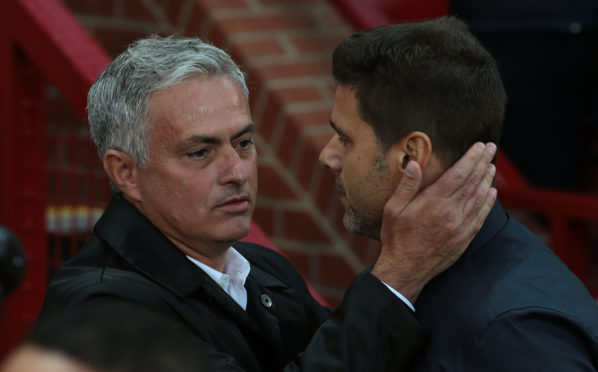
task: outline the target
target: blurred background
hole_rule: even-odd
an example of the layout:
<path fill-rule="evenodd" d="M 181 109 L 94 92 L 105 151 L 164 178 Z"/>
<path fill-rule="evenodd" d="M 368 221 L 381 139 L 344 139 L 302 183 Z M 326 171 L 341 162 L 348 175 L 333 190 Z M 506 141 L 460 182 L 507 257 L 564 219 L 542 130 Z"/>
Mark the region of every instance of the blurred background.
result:
<path fill-rule="evenodd" d="M 330 76 L 330 58 L 335 45 L 352 32 L 382 24 L 454 14 L 465 20 L 498 61 L 509 99 L 496 179 L 501 203 L 542 238 L 582 280 L 594 296 L 598 296 L 598 224 L 597 57 L 598 1 L 426 0 L 4 0 L 0 9 L 0 224 L 14 240 L 0 240 L 0 269 L 11 266 L 11 290 L 4 292 L 3 312 L 0 322 L 0 358 L 25 335 L 37 317 L 49 278 L 60 263 L 75 253 L 88 236 L 112 193 L 89 135 L 85 111 L 86 92 L 101 70 L 133 40 L 153 33 L 199 36 L 228 51 L 247 74 L 251 108 L 258 128 L 259 170 L 259 193 L 252 232 L 248 238 L 283 252 L 300 270 L 323 301 L 335 307 L 353 277 L 376 258 L 378 244 L 346 233 L 342 225 L 343 210 L 335 193 L 332 175 L 317 164 L 318 153 L 332 135 L 328 124 L 335 86 Z M 15 257 L 26 263 L 15 267 Z"/>

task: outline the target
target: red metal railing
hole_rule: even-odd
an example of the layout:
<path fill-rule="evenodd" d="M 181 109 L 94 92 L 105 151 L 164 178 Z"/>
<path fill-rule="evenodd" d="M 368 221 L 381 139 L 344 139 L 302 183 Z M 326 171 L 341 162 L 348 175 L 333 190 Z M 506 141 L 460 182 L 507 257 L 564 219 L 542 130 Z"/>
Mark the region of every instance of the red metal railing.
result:
<path fill-rule="evenodd" d="M 496 180 L 500 201 L 506 208 L 533 213 L 543 217 L 548 221 L 549 237 L 549 245 L 578 277 L 583 281 L 594 296 L 598 298 L 598 289 L 592 287 L 589 281 L 588 250 L 590 249 L 587 228 L 598 222 L 598 196 L 545 190 L 531 186 L 510 161 L 505 154 L 499 151 Z M 415 0 L 331 0 L 345 15 L 357 29 L 364 29 L 395 22 L 436 17 L 448 14 L 449 0 L 429 0 L 425 1 Z"/>
<path fill-rule="evenodd" d="M 47 188 L 48 180 L 47 156 L 48 144 L 47 116 L 48 110 L 48 83 L 53 84 L 78 115 L 85 116 L 85 97 L 90 84 L 98 73 L 110 60 L 85 31 L 71 16 L 59 1 L 49 0 L 11 0 L 3 3 L 0 15 L 0 71 L 2 84 L 0 88 L 0 114 L 2 118 L 2 135 L 0 139 L 0 223 L 15 233 L 22 241 L 28 255 L 28 269 L 21 287 L 5 302 L 0 327 L 0 352 L 5 353 L 29 328 L 36 318 L 43 299 L 48 276 L 49 262 L 47 251 L 46 210 L 49 197 Z"/>

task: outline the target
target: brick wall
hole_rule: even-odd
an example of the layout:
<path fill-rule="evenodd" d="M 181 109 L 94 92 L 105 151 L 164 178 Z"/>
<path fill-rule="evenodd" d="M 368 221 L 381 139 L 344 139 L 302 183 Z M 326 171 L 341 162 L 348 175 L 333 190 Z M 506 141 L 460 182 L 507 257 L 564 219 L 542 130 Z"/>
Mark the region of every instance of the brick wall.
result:
<path fill-rule="evenodd" d="M 62 0 L 76 17 L 111 55 L 116 55 L 135 39 L 152 33 L 167 34 L 175 33 L 201 37 L 228 51 L 247 74 L 252 111 L 258 127 L 259 171 L 259 191 L 255 219 L 327 301 L 333 305 L 338 303 L 347 285 L 364 266 L 371 263 L 377 254 L 377 244 L 365 239 L 348 235 L 342 226 L 342 208 L 333 187 L 333 177 L 318 164 L 318 153 L 332 134 L 328 124 L 333 98 L 333 82 L 330 76 L 331 51 L 352 29 L 331 4 L 322 0 Z"/>

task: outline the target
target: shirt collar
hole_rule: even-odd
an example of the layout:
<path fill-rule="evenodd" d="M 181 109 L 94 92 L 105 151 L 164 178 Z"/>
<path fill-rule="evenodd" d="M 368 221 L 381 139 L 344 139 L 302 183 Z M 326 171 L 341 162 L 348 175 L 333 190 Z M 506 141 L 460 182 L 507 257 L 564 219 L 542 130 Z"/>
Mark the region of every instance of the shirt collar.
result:
<path fill-rule="evenodd" d="M 230 295 L 230 286 L 231 284 L 237 287 L 243 287 L 250 271 L 250 264 L 235 248 L 230 247 L 227 251 L 224 269 L 222 273 L 197 260 L 189 256 L 186 257 L 201 269 L 207 274 L 226 292 Z"/>
<path fill-rule="evenodd" d="M 244 257 L 234 248 L 231 246 L 227 252 L 227 255 L 224 269 L 224 273 L 228 274 L 232 283 L 235 283 L 239 285 L 244 286 L 246 280 L 249 274 L 250 270 L 250 265 L 248 260 Z"/>

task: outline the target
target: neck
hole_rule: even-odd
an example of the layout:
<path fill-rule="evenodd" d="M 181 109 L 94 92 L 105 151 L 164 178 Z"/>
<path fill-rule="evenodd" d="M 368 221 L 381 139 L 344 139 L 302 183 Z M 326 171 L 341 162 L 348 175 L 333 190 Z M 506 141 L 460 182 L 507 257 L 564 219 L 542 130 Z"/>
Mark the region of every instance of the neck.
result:
<path fill-rule="evenodd" d="M 212 246 L 208 247 L 204 246 L 200 248 L 196 247 L 191 247 L 179 241 L 174 240 L 169 237 L 170 240 L 185 254 L 218 271 L 223 272 L 226 261 L 227 253 L 233 242 L 220 244 L 217 246 Z"/>

